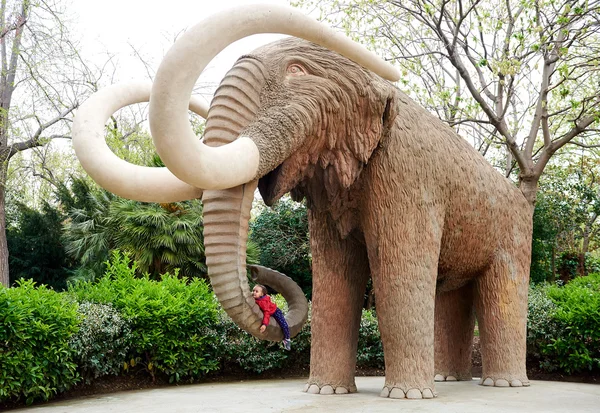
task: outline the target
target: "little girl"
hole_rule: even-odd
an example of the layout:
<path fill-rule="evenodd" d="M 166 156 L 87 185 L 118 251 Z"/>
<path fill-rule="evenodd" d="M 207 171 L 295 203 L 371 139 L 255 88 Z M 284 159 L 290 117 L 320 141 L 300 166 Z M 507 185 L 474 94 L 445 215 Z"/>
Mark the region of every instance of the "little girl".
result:
<path fill-rule="evenodd" d="M 288 325 L 284 317 L 282 312 L 275 303 L 271 302 L 270 298 L 267 294 L 267 291 L 265 286 L 258 284 L 253 287 L 252 293 L 256 303 L 261 309 L 264 315 L 260 330 L 261 334 L 265 331 L 272 314 L 282 329 L 284 337 L 283 345 L 286 350 L 291 350 L 291 343 Z"/>

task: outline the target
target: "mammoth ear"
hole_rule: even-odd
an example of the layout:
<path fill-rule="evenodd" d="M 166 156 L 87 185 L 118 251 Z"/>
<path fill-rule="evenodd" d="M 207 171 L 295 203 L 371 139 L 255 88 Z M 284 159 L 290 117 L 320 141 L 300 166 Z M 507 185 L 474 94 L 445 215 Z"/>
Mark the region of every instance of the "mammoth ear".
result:
<path fill-rule="evenodd" d="M 364 122 L 359 122 L 357 126 L 358 136 L 354 136 L 354 141 L 360 143 L 349 146 L 355 158 L 365 164 L 367 163 L 375 149 L 383 138 L 388 134 L 394 123 L 398 112 L 398 92 L 396 88 L 388 82 L 381 79 L 374 79 L 364 96 L 363 104 L 364 110 L 361 114 L 364 118 Z"/>
<path fill-rule="evenodd" d="M 352 133 L 346 135 L 344 139 L 338 140 L 337 150 L 327 156 L 321 156 L 322 160 L 326 160 L 326 164 L 332 164 L 338 176 L 338 182 L 343 188 L 347 188 L 354 183 L 364 167 L 369 161 L 374 151 L 378 146 L 380 142 L 388 133 L 393 124 L 397 114 L 397 102 L 398 96 L 397 89 L 388 82 L 376 78 L 360 95 L 361 97 L 352 105 L 347 106 L 350 111 L 345 119 L 354 119 L 354 123 L 351 128 L 345 127 L 339 129 L 344 130 L 352 129 Z"/>

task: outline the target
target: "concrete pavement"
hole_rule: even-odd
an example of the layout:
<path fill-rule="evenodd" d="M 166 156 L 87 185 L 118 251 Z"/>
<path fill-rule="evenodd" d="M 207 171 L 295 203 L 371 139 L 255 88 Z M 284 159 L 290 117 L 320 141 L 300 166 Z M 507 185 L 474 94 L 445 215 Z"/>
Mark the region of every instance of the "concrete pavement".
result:
<path fill-rule="evenodd" d="M 359 394 L 324 396 L 303 393 L 304 379 L 246 381 L 242 382 L 198 384 L 156 389 L 122 392 L 51 403 L 40 406 L 15 410 L 11 412 L 44 413 L 137 413 L 245 412 L 408 412 L 505 413 L 519 412 L 534 413 L 558 412 L 563 413 L 581 412 L 600 413 L 600 386 L 592 384 L 534 381 L 528 388 L 494 388 L 479 386 L 477 381 L 436 383 L 437 398 L 430 400 L 395 400 L 378 397 L 385 381 L 383 377 L 356 377 Z"/>

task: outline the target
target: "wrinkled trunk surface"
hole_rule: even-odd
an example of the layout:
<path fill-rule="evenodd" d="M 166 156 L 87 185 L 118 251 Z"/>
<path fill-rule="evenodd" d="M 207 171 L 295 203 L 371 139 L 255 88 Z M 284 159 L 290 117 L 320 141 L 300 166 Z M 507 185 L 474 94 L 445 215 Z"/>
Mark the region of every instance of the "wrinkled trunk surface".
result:
<path fill-rule="evenodd" d="M 276 341 L 282 339 L 282 334 L 275 321 L 272 321 L 265 334 L 259 332 L 262 315 L 252 296 L 248 283 L 246 268 L 246 247 L 251 206 L 257 185 L 257 180 L 234 188 L 223 190 L 206 190 L 203 195 L 204 213 L 204 239 L 209 278 L 219 301 L 228 314 L 240 327 L 258 338 Z M 241 59 L 224 78 L 216 92 L 207 118 L 204 141 L 207 145 L 216 146 L 225 144 L 235 140 L 254 118 L 259 106 L 259 95 L 265 76 L 263 66 L 254 59 Z M 299 331 L 306 318 L 298 308 L 304 303 L 307 313 L 307 304 L 301 290 L 296 286 L 297 290 L 284 283 L 277 288 L 276 275 L 269 277 L 267 271 L 258 266 L 253 272 L 255 276 L 282 293 L 290 305 L 290 312 L 287 317 L 291 333 L 295 334 Z"/>

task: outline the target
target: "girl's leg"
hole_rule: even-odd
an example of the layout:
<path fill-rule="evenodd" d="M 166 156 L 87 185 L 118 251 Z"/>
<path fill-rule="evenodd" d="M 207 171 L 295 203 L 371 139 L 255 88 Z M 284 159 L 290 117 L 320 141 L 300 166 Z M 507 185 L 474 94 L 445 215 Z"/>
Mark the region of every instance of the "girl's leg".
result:
<path fill-rule="evenodd" d="M 289 340 L 290 338 L 290 334 L 287 322 L 281 310 L 278 308 L 273 315 L 274 319 L 275 318 L 282 330 L 284 338 L 284 340 Z"/>

